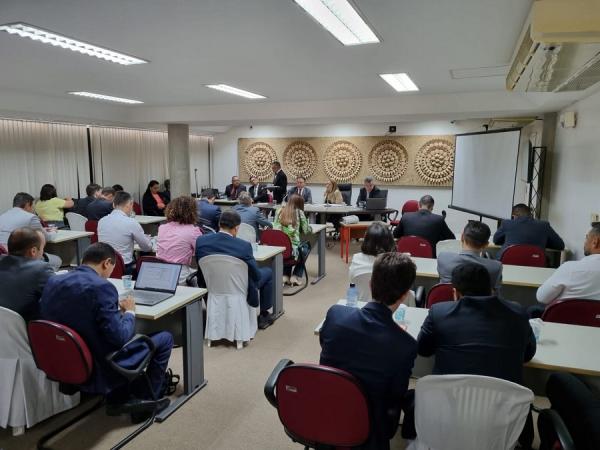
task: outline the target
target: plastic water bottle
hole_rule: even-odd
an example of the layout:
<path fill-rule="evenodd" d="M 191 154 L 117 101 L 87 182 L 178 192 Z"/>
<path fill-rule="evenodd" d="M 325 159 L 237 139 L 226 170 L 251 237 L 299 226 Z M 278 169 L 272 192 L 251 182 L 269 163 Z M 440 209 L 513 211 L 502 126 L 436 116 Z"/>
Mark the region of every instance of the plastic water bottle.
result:
<path fill-rule="evenodd" d="M 354 307 L 356 307 L 358 302 L 358 291 L 354 283 L 350 283 L 350 285 L 347 291 L 346 298 L 347 302 L 347 306 Z"/>
<path fill-rule="evenodd" d="M 397 309 L 395 313 L 394 314 L 394 320 L 400 324 L 403 325 L 405 324 L 405 318 L 407 307 L 406 305 L 402 303 Z"/>

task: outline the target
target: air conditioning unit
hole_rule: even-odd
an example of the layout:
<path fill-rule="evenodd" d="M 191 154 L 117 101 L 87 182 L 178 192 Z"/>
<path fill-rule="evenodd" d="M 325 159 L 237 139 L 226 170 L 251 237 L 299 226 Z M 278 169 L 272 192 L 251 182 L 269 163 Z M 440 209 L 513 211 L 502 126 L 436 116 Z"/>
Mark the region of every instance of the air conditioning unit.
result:
<path fill-rule="evenodd" d="M 600 81 L 600 0 L 536 0 L 533 5 L 514 52 L 506 82 L 507 90 L 512 90 L 536 92 L 555 92 L 584 90 Z"/>

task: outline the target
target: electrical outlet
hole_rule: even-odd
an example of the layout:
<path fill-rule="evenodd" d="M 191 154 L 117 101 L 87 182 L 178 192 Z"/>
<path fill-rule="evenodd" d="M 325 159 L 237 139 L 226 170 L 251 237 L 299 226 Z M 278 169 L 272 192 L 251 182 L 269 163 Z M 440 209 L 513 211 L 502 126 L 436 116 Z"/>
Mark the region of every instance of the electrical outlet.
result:
<path fill-rule="evenodd" d="M 600 222 L 600 213 L 591 213 L 591 221 L 592 223 L 596 222 Z"/>

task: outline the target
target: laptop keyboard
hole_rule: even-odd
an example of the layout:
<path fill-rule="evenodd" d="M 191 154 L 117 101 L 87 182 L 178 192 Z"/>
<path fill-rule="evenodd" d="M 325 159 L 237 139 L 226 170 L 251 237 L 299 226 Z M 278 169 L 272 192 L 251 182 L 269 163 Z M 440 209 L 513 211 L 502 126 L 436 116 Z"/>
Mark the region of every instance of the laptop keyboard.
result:
<path fill-rule="evenodd" d="M 135 291 L 134 294 L 134 299 L 153 300 L 158 300 L 162 299 L 167 298 L 171 295 L 169 294 L 157 292 L 141 291 Z"/>

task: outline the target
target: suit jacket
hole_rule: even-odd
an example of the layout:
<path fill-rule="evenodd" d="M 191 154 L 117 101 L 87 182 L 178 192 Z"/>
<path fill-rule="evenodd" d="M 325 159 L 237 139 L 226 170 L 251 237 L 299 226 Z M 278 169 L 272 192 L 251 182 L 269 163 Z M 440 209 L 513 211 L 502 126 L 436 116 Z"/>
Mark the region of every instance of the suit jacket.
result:
<path fill-rule="evenodd" d="M 442 252 L 437 256 L 437 268 L 440 278 L 440 283 L 451 283 L 451 278 L 452 270 L 457 266 L 464 263 L 474 262 L 483 265 L 487 270 L 490 275 L 491 286 L 498 292 L 501 287 L 502 279 L 502 263 L 496 260 L 481 257 L 477 252 L 462 250 L 460 253 Z"/>
<path fill-rule="evenodd" d="M 312 203 L 312 194 L 310 188 L 306 187 L 304 187 L 302 192 L 302 196 L 304 200 L 305 203 Z M 287 193 L 288 199 L 294 194 L 297 194 L 298 189 L 296 187 L 292 187 Z"/>
<path fill-rule="evenodd" d="M 236 200 L 241 192 L 247 191 L 246 190 L 246 186 L 240 184 L 234 194 L 232 194 L 233 186 L 234 185 L 230 184 L 226 186 L 225 191 L 225 195 L 228 199 L 232 200 Z"/>
<path fill-rule="evenodd" d="M 39 301 L 42 295 L 43 290 L 49 278 L 55 274 L 52 269 L 44 260 L 37 260 L 16 256 L 6 255 L 0 258 L 0 283 L 3 287 L 0 290 L 0 306 L 6 308 L 10 309 L 20 314 L 26 322 L 39 318 Z"/>
<path fill-rule="evenodd" d="M 155 199 L 149 191 L 147 191 L 143 194 L 142 201 L 142 206 L 144 215 L 153 216 L 164 216 L 164 209 L 162 210 L 159 209 Z M 169 202 L 167 200 L 160 191 L 158 194 L 162 200 L 165 205 Z"/>
<path fill-rule="evenodd" d="M 281 188 L 273 190 L 273 198 L 277 203 L 281 203 L 287 192 L 287 176 L 281 168 L 275 175 L 273 181 L 273 186 L 278 186 Z"/>
<path fill-rule="evenodd" d="M 254 227 L 256 231 L 258 238 L 259 236 L 259 225 L 265 227 L 272 228 L 272 223 L 268 221 L 257 207 L 253 206 L 248 206 L 239 204 L 241 205 L 236 205 L 232 208 L 240 215 L 242 223 L 248 224 Z"/>
<path fill-rule="evenodd" d="M 93 196 L 87 196 L 76 201 L 75 206 L 71 211 L 75 213 L 79 214 L 87 218 L 87 206 L 97 199 Z"/>
<path fill-rule="evenodd" d="M 371 192 L 368 197 L 367 196 L 367 192 L 365 188 L 364 187 L 360 189 L 359 195 L 357 199 L 356 204 L 357 205 L 361 202 L 366 202 L 367 198 L 378 198 L 383 197 L 384 197 L 384 193 L 376 186 L 374 186 Z"/>
<path fill-rule="evenodd" d="M 135 315 L 130 313 L 120 313 L 117 290 L 110 282 L 100 277 L 91 267 L 82 265 L 67 274 L 55 276 L 48 280 L 40 302 L 41 318 L 63 324 L 79 333 L 90 349 L 94 362 L 94 368 L 90 380 L 82 387 L 83 391 L 95 393 L 106 393 L 127 382 L 124 378 L 112 370 L 105 361 L 105 357 L 110 353 L 119 349 L 133 337 L 135 332 Z M 121 364 L 126 367 L 136 363 L 145 355 L 144 350 L 132 348 Z"/>
<path fill-rule="evenodd" d="M 435 255 L 437 242 L 449 239 L 455 239 L 455 235 L 449 228 L 442 216 L 434 214 L 428 210 L 424 209 L 420 209 L 419 211 L 410 213 L 405 213 L 402 217 L 399 224 L 394 230 L 393 236 L 396 238 L 413 235 L 421 237 L 429 241 L 432 246 L 434 257 Z"/>
<path fill-rule="evenodd" d="M 199 223 L 207 225 L 214 229 L 215 231 L 219 231 L 219 221 L 221 213 L 221 210 L 219 206 L 209 203 L 207 199 L 202 199 L 197 202 L 198 210 L 198 215 Z"/>
<path fill-rule="evenodd" d="M 254 185 L 250 186 L 248 191 L 254 203 L 268 202 L 268 195 L 267 191 L 266 186 L 262 184 L 259 184 L 255 187 Z"/>
<path fill-rule="evenodd" d="M 524 362 L 531 360 L 536 350 L 536 341 L 529 323 L 526 311 L 518 304 L 493 296 L 488 297 L 464 297 L 456 302 L 442 302 L 432 306 L 418 336 L 418 353 L 423 356 L 435 355 L 434 374 L 469 374 L 495 377 L 521 384 Z"/>
<path fill-rule="evenodd" d="M 19 207 L 13 207 L 0 215 L 0 244 L 6 246 L 10 235 L 15 229 L 23 227 L 29 227 L 40 230 L 46 235 L 38 216 L 32 213 L 30 213 Z"/>
<path fill-rule="evenodd" d="M 113 211 L 113 207 L 112 203 L 106 200 L 98 198 L 100 199 L 96 199 L 89 204 L 86 209 L 86 216 L 89 220 L 93 220 L 98 221 L 102 218 L 108 215 Z"/>
<path fill-rule="evenodd" d="M 538 220 L 531 217 L 518 217 L 514 219 L 503 220 L 500 227 L 498 228 L 493 237 L 493 242 L 498 245 L 502 245 L 499 257 L 508 245 L 522 244 L 528 244 L 535 245 L 544 249 L 549 248 L 559 250 L 563 250 L 565 246 L 563 241 L 547 221 Z"/>
<path fill-rule="evenodd" d="M 389 422 L 386 418 L 386 412 L 389 407 L 399 407 L 401 401 L 408 388 L 408 383 L 417 353 L 416 341 L 393 321 L 391 309 L 377 302 L 370 302 L 361 309 L 335 305 L 328 310 L 320 335 L 321 352 L 320 364 L 334 367 L 350 372 L 360 381 L 366 391 L 371 409 L 372 433 L 366 448 L 389 450 Z"/>
<path fill-rule="evenodd" d="M 232 256 L 245 262 L 248 267 L 248 292 L 247 301 L 250 306 L 255 307 L 259 307 L 258 282 L 260 281 L 261 275 L 255 259 L 254 260 L 252 245 L 244 240 L 234 237 L 227 233 L 221 232 L 205 235 L 199 237 L 196 242 L 196 258 L 199 259 L 205 256 L 216 254 Z"/>

